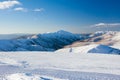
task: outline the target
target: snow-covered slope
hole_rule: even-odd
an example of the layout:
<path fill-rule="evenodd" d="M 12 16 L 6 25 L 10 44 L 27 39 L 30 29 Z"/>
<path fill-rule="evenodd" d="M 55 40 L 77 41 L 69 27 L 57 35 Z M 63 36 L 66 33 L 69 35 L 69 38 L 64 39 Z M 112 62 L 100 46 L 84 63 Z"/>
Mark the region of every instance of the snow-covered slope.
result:
<path fill-rule="evenodd" d="M 120 50 L 118 49 L 113 48 L 106 45 L 102 45 L 94 44 L 93 45 L 89 45 L 80 47 L 75 47 L 71 48 L 73 47 L 69 48 L 66 48 L 55 51 L 57 52 L 68 52 L 81 53 L 97 53 L 110 54 L 120 54 Z"/>
<path fill-rule="evenodd" d="M 72 80 L 119 80 L 120 78 L 120 67 L 119 60 L 120 62 L 120 57 L 119 55 L 99 54 L 87 54 L 81 53 L 83 54 L 67 53 L 63 52 L 65 53 L 43 52 L 3 52 L 1 53 L 0 51 L 0 80 L 39 80 L 55 80 L 59 79 Z"/>
<path fill-rule="evenodd" d="M 112 37 L 111 40 L 113 44 L 112 46 L 116 48 L 120 49 L 120 32 L 116 33 L 118 34 L 114 34 L 116 35 Z"/>
<path fill-rule="evenodd" d="M 0 40 L 0 51 L 53 51 L 61 48 L 65 46 L 66 45 L 70 44 L 78 40 L 80 40 L 80 35 L 74 34 L 71 33 L 66 31 L 61 30 L 53 33 L 47 33 L 41 34 L 30 36 L 29 37 L 20 39 L 21 38 L 17 39 L 12 39 L 4 40 Z"/>

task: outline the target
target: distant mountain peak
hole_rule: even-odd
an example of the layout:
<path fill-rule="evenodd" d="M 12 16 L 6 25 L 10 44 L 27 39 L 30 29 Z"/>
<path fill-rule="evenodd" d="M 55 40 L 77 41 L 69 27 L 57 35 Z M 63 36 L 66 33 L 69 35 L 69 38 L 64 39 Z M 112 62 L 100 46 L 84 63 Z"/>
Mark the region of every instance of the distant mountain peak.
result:
<path fill-rule="evenodd" d="M 72 33 L 64 30 L 60 30 L 56 32 L 59 33 Z"/>
<path fill-rule="evenodd" d="M 64 30 L 60 30 L 56 32 L 53 32 L 60 35 L 68 35 L 66 36 L 71 35 L 76 35 L 72 33 Z"/>

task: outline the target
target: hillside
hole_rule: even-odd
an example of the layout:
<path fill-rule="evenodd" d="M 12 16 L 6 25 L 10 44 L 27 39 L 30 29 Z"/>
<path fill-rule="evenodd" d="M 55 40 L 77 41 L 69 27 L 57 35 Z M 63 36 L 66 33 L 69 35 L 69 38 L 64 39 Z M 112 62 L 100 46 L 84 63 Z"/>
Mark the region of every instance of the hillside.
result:
<path fill-rule="evenodd" d="M 66 48 L 73 47 L 77 47 L 82 46 L 96 44 L 101 44 L 114 47 L 120 49 L 120 32 L 116 31 L 98 31 L 96 32 L 91 34 L 87 37 L 88 38 L 81 41 L 76 42 L 71 45 L 68 45 L 64 47 Z"/>
<path fill-rule="evenodd" d="M 61 30 L 56 32 L 50 33 L 38 34 L 31 36 L 19 37 L 15 39 L 1 39 L 0 42 L 0 51 L 52 51 L 62 48 L 66 45 L 68 45 L 72 43 L 81 39 L 80 35 L 75 34 L 65 31 Z"/>

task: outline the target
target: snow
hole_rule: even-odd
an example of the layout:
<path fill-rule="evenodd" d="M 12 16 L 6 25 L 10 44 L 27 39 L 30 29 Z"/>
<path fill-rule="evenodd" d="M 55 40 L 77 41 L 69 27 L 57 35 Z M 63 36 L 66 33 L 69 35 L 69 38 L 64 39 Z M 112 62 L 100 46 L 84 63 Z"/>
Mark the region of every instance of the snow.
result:
<path fill-rule="evenodd" d="M 20 66 L 21 64 L 16 61 L 16 60 L 4 57 L 1 57 L 0 55 L 0 65 L 13 65 Z"/>
<path fill-rule="evenodd" d="M 7 76 L 5 80 L 68 80 L 66 79 L 62 79 L 54 78 L 46 76 L 37 75 L 33 75 L 29 73 L 15 73 L 17 74 L 12 74 L 8 76 Z"/>
<path fill-rule="evenodd" d="M 68 52 L 81 53 L 97 53 L 110 54 L 120 54 L 120 50 L 115 48 L 110 47 L 106 45 L 96 44 L 92 44 L 90 45 L 78 47 L 72 47 L 74 48 L 70 47 L 72 48 L 66 48 L 57 50 L 56 52 Z"/>
<path fill-rule="evenodd" d="M 96 31 L 96 32 L 90 35 L 90 37 L 95 37 L 100 36 L 105 34 L 109 35 L 113 35 L 119 32 L 117 31 Z"/>
<path fill-rule="evenodd" d="M 98 45 L 98 46 L 88 51 L 88 53 L 100 53 L 113 54 L 120 54 L 120 50 L 118 49 L 113 48 L 105 45 Z"/>
<path fill-rule="evenodd" d="M 114 38 L 110 39 L 114 41 L 113 47 L 120 49 L 120 32 L 119 32 L 115 34 L 116 35 L 112 37 Z"/>
<path fill-rule="evenodd" d="M 82 54 L 70 52 L 71 53 L 53 52 L 0 52 L 0 75 L 2 79 L 0 79 L 1 80 L 5 79 L 5 78 L 9 80 L 14 80 L 15 77 L 18 76 L 15 80 L 21 80 L 22 77 L 23 79 L 24 80 L 32 80 L 32 78 L 34 78 L 33 80 L 38 80 L 35 78 L 39 77 L 40 80 L 41 75 L 45 76 L 49 76 L 44 78 L 48 78 L 52 80 L 56 80 L 55 78 L 62 79 L 75 80 L 79 80 L 81 77 L 81 80 L 96 80 L 96 78 L 98 78 L 97 80 L 119 80 L 120 78 L 120 67 L 119 60 L 120 62 L 120 57 L 119 55 L 101 54 Z M 27 76 L 26 73 L 30 73 L 31 75 L 32 76 Z M 103 78 L 99 78 L 102 74 Z M 54 78 L 53 79 L 50 78 L 52 77 Z"/>

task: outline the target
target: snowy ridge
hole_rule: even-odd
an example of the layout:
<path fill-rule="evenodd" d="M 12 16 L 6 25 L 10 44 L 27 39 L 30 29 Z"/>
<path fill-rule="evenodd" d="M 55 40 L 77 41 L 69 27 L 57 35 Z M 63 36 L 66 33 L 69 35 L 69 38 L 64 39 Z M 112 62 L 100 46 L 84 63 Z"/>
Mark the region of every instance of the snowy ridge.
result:
<path fill-rule="evenodd" d="M 113 48 L 106 45 L 102 45 L 94 44 L 93 45 L 89 45 L 80 47 L 75 47 L 71 48 L 73 47 L 69 48 L 62 49 L 55 51 L 58 52 L 68 52 L 81 53 L 96 53 L 109 54 L 120 54 L 120 50 L 118 49 Z"/>

